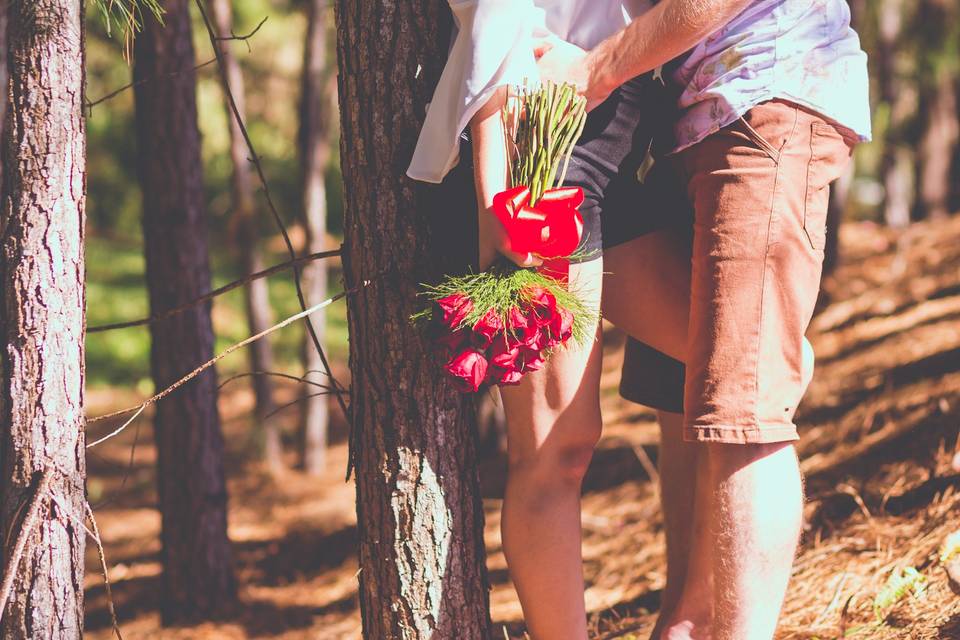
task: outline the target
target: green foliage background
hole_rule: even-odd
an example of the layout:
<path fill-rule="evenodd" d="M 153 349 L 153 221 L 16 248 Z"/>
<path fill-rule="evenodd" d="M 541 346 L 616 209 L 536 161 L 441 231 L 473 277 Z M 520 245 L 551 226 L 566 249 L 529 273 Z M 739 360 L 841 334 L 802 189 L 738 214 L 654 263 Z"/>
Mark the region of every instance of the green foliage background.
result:
<path fill-rule="evenodd" d="M 88 113 L 88 322 L 91 326 L 143 317 L 148 313 L 140 223 L 141 203 L 136 171 L 136 148 L 132 90 L 96 105 Z M 244 70 L 247 102 L 247 124 L 270 181 L 271 192 L 291 232 L 297 235 L 300 200 L 300 170 L 297 151 L 298 107 L 306 16 L 297 4 L 275 0 L 242 0 L 233 2 L 236 34 L 249 33 L 267 16 L 267 23 L 247 42 L 230 43 Z M 218 286 L 240 277 L 238 259 L 231 241 L 229 130 L 216 68 L 212 63 L 197 72 L 197 91 L 214 285 Z M 87 13 L 87 98 L 92 103 L 131 82 L 132 62 L 128 60 L 130 0 L 96 0 L 95 10 Z M 145 326 L 89 335 L 87 341 L 87 375 L 90 386 L 134 386 L 145 392 L 152 388 L 149 372 L 149 333 Z M 248 336 L 240 289 L 216 299 L 213 310 L 218 351 Z M 336 139 L 328 172 L 328 227 L 332 233 L 331 246 L 337 246 L 342 225 L 342 204 Z M 300 374 L 301 329 L 298 324 L 274 335 L 278 369 Z M 289 271 L 269 278 L 271 300 L 276 320 L 299 311 Z M 258 191 L 257 200 L 267 265 L 285 261 L 286 254 Z M 331 306 L 328 316 L 328 343 L 335 357 L 346 357 L 345 311 L 342 304 Z M 194 38 L 198 65 L 213 58 L 213 51 L 195 11 Z M 220 364 L 221 375 L 247 370 L 245 353 L 239 351 Z M 338 271 L 332 262 L 331 293 L 340 290 Z M 108 21 L 101 10 L 113 5 Z M 152 13 L 143 12 L 142 20 L 156 19 Z"/>

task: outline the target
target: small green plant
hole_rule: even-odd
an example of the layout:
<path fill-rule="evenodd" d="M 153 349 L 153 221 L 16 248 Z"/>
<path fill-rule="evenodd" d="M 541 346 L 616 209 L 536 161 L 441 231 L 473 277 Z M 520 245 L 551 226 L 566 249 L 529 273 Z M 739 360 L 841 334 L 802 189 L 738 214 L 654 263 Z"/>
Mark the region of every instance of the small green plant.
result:
<path fill-rule="evenodd" d="M 874 612 L 878 623 L 882 623 L 886 616 L 887 611 L 893 606 L 911 594 L 917 599 L 921 599 L 925 596 L 926 578 L 913 567 L 900 568 L 896 569 L 891 573 L 882 589 L 876 595 L 874 601 Z"/>

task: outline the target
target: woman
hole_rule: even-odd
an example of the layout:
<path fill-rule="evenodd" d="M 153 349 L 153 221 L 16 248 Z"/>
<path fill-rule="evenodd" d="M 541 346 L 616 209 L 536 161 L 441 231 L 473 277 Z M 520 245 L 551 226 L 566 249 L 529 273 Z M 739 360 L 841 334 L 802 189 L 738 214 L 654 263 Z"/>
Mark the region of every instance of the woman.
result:
<path fill-rule="evenodd" d="M 521 385 L 500 389 L 507 420 L 509 469 L 502 516 L 503 548 L 531 636 L 536 639 L 587 638 L 580 532 L 580 486 L 601 431 L 599 396 L 601 345 L 599 339 L 583 347 L 565 349 L 553 355 L 544 369 L 524 377 Z M 586 200 L 581 209 L 585 222 L 584 248 L 589 257 L 570 266 L 570 283 L 598 310 L 604 278 L 604 255 L 612 246 L 633 240 L 630 260 L 620 260 L 631 273 L 617 268 L 616 278 L 630 284 L 629 292 L 655 302 L 658 316 L 672 319 L 649 327 L 640 313 L 626 319 L 635 338 L 655 340 L 654 346 L 674 356 L 681 356 L 688 296 L 689 265 L 684 242 L 670 242 L 663 228 L 687 225 L 688 215 L 681 187 L 664 162 L 656 162 L 647 174 L 654 131 L 670 131 L 669 118 L 675 100 L 655 73 L 632 80 L 591 112 L 586 130 L 575 151 L 565 184 L 583 187 Z M 486 269 L 500 253 L 523 267 L 539 264 L 536 256 L 512 253 L 496 218 L 488 212 L 494 195 L 506 188 L 507 162 L 501 113 L 508 87 L 536 81 L 537 73 L 533 39 L 547 33 L 587 49 L 621 28 L 650 5 L 641 0 L 627 3 L 607 0 L 536 0 L 451 0 L 458 30 L 408 173 L 412 178 L 439 183 L 459 161 L 461 133 L 469 129 L 473 160 L 461 159 L 461 170 L 472 165 L 479 207 L 479 268 Z M 678 327 L 676 335 L 663 335 L 663 325 Z M 639 253 L 635 242 L 645 243 Z"/>

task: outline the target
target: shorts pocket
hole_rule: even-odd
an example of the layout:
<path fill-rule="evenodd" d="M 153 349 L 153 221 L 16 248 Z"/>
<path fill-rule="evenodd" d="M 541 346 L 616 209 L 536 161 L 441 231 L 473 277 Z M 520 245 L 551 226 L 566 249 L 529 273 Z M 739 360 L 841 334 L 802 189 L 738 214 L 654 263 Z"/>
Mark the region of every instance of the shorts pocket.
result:
<path fill-rule="evenodd" d="M 852 147 L 851 143 L 831 125 L 821 121 L 815 121 L 811 123 L 810 138 L 810 158 L 807 170 L 806 194 L 804 212 L 804 229 L 811 247 L 818 252 L 824 250 L 826 239 L 826 221 L 829 204 L 830 184 L 840 177 L 850 158 Z"/>
<path fill-rule="evenodd" d="M 748 137 L 775 162 L 779 162 L 780 152 L 771 144 L 743 117 L 740 117 L 739 122 Z"/>

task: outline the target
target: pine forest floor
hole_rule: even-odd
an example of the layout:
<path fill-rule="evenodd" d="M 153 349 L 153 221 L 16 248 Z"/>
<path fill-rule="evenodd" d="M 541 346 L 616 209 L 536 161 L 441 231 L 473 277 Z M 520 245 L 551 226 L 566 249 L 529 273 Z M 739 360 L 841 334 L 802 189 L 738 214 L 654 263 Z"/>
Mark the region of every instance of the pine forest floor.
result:
<path fill-rule="evenodd" d="M 944 539 L 960 528 L 960 473 L 952 463 L 960 442 L 960 216 L 950 220 L 918 224 L 900 235 L 868 223 L 850 223 L 843 228 L 844 264 L 824 285 L 824 304 L 810 332 L 818 357 L 816 375 L 797 418 L 802 432 L 799 448 L 807 484 L 806 529 L 777 636 L 778 640 L 864 638 L 917 640 L 960 637 L 960 598 L 952 592 L 938 554 Z M 230 522 L 241 604 L 227 622 L 166 630 L 159 625 L 159 514 L 155 511 L 154 452 L 148 419 L 89 454 L 89 491 L 103 536 L 121 628 L 125 639 L 335 639 L 359 637 L 354 487 L 342 480 L 347 459 L 343 418 L 335 421 L 327 471 L 317 479 L 293 470 L 273 479 L 252 456 L 248 420 L 252 407 L 251 393 L 239 383 L 224 390 L 221 407 L 229 455 Z M 652 412 L 622 400 L 617 393 L 623 335 L 607 332 L 603 383 L 604 435 L 587 480 L 583 508 L 586 593 L 593 639 L 646 639 L 655 618 L 664 577 L 662 521 L 654 489 L 639 460 L 644 453 L 656 460 L 657 429 Z M 499 539 L 499 498 L 486 498 L 486 540 L 497 638 L 523 638 L 521 612 L 508 577 Z M 95 640 L 113 638 L 99 563 L 91 543 L 87 563 L 87 634 Z M 926 579 L 924 597 L 907 596 L 885 610 L 879 623 L 873 605 L 893 569 L 914 566 Z M 88 394 L 91 415 L 137 402 L 134 392 L 99 387 Z M 495 460 L 484 464 L 486 492 L 495 496 L 503 463 Z M 296 411 L 279 414 L 293 449 Z M 296 398 L 293 385 L 277 388 L 279 404 Z M 92 425 L 90 438 L 109 432 L 109 425 Z"/>

